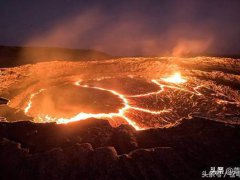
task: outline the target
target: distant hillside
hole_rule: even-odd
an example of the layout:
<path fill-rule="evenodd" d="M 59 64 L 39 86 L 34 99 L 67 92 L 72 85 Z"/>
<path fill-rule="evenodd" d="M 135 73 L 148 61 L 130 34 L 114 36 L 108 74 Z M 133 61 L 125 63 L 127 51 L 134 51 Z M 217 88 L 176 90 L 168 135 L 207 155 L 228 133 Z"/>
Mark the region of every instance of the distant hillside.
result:
<path fill-rule="evenodd" d="M 105 53 L 93 50 L 82 50 L 74 49 L 56 48 L 34 47 L 16 47 L 0 46 L 0 67 L 11 67 L 25 64 L 32 63 L 47 61 L 62 60 L 72 61 L 93 60 L 98 60 L 107 59 L 111 58 L 111 56 Z"/>

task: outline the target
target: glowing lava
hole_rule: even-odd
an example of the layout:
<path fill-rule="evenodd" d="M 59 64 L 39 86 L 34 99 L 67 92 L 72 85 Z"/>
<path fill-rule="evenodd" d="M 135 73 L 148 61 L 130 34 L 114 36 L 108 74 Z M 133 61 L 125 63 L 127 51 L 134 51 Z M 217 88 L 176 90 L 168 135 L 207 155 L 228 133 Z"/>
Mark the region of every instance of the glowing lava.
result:
<path fill-rule="evenodd" d="M 136 122 L 126 116 L 125 117 L 125 112 L 132 109 L 135 110 L 139 111 L 156 115 L 163 113 L 165 113 L 171 111 L 171 109 L 165 109 L 157 111 L 154 111 L 147 109 L 131 106 L 127 98 L 123 95 L 113 90 L 106 89 L 104 88 L 85 85 L 81 85 L 81 81 L 78 81 L 73 84 L 75 85 L 83 88 L 87 88 L 96 89 L 102 91 L 106 91 L 116 96 L 120 99 L 121 99 L 124 105 L 124 107 L 120 109 L 119 109 L 117 113 L 99 113 L 95 114 L 91 113 L 80 112 L 76 115 L 70 118 L 64 118 L 54 117 L 49 115 L 45 115 L 41 113 L 34 117 L 34 121 L 37 122 L 55 122 L 58 124 L 65 124 L 76 121 L 83 120 L 90 118 L 105 119 L 113 119 L 116 117 L 123 118 L 128 124 L 132 126 L 137 130 L 142 130 L 147 128 L 138 126 Z M 41 93 L 44 89 L 42 89 L 30 95 L 30 97 L 26 107 L 25 106 L 24 111 L 27 115 L 32 106 L 32 99 L 37 95 Z"/>
<path fill-rule="evenodd" d="M 32 99 L 37 95 L 46 89 L 40 89 L 40 90 L 36 92 L 31 94 L 28 102 L 26 107 L 24 109 L 24 113 L 27 114 L 32 106 Z"/>
<path fill-rule="evenodd" d="M 31 94 L 29 99 L 24 109 L 25 114 L 34 117 L 34 122 L 55 122 L 58 124 L 65 124 L 90 118 L 104 119 L 109 120 L 110 124 L 114 126 L 125 123 L 130 125 L 137 130 L 142 130 L 154 127 L 168 127 L 177 123 L 183 118 L 191 117 L 192 113 L 204 115 L 208 117 L 218 116 L 222 113 L 216 113 L 224 108 L 224 112 L 231 114 L 232 112 L 231 107 L 225 109 L 225 105 L 227 106 L 232 105 L 239 106 L 239 101 L 233 99 L 228 100 L 226 96 L 216 91 L 212 92 L 211 84 L 207 85 L 203 83 L 200 83 L 194 79 L 188 78 L 188 80 L 182 77 L 178 72 L 173 75 L 168 77 L 157 79 L 153 79 L 150 81 L 159 87 L 159 88 L 147 93 L 137 93 L 134 95 L 130 95 L 119 93 L 118 89 L 114 90 L 110 89 L 99 83 L 90 85 L 85 82 L 77 81 L 73 83 L 75 87 L 79 87 L 83 88 L 93 97 L 94 101 L 97 100 L 91 92 L 94 90 L 99 96 L 102 93 L 109 93 L 117 98 L 121 105 L 113 111 L 104 112 L 101 108 L 99 112 L 86 110 L 85 105 L 76 105 L 76 112 L 66 117 L 57 113 L 53 114 L 48 111 L 44 113 L 39 109 L 40 112 L 34 112 L 34 106 L 32 109 L 33 104 L 36 105 L 33 100 L 36 96 L 40 95 L 46 89 L 41 89 L 36 92 Z M 75 93 L 75 97 L 72 93 L 70 97 L 77 98 Z M 83 101 L 84 96 L 78 100 Z M 77 95 L 82 93 L 77 90 Z M 101 99 L 100 103 L 104 103 Z M 71 105 L 71 101 L 67 104 Z M 210 104 L 210 108 L 206 105 Z"/>
<path fill-rule="evenodd" d="M 178 84 L 187 82 L 187 80 L 183 78 L 182 77 L 180 73 L 178 72 L 177 72 L 171 76 L 164 78 L 160 78 L 164 81 L 170 83 L 174 83 Z"/>
<path fill-rule="evenodd" d="M 161 88 L 159 91 L 147 93 L 148 94 L 141 94 L 130 96 L 126 96 L 114 90 L 104 88 L 100 87 L 85 85 L 81 84 L 81 81 L 78 81 L 74 82 L 74 85 L 84 88 L 88 88 L 95 89 L 102 91 L 106 91 L 116 96 L 120 99 L 121 99 L 123 104 L 124 104 L 123 108 L 119 109 L 117 113 L 95 113 L 97 114 L 92 113 L 80 112 L 74 116 L 70 118 L 54 117 L 49 115 L 45 115 L 41 113 L 36 116 L 35 115 L 34 121 L 37 122 L 55 122 L 58 124 L 65 124 L 76 121 L 83 120 L 90 118 L 105 119 L 110 119 L 114 120 L 114 118 L 121 118 L 125 120 L 128 124 L 132 126 L 137 130 L 142 130 L 150 127 L 140 127 L 136 122 L 125 115 L 127 111 L 131 110 L 136 110 L 141 112 L 148 113 L 154 115 L 159 115 L 163 113 L 167 113 L 172 111 L 172 109 L 164 109 L 156 111 L 143 108 L 137 107 L 130 105 L 128 98 L 129 97 L 142 97 L 160 93 L 164 91 L 164 87 L 176 88 L 179 89 L 179 88 L 171 86 L 164 85 L 159 83 L 157 80 L 153 79 L 152 82 L 156 84 Z M 175 73 L 174 75 L 167 78 L 160 78 L 164 81 L 171 83 L 183 83 L 187 81 L 181 77 L 180 73 Z M 24 110 L 24 111 L 27 115 L 32 106 L 32 99 L 37 95 L 41 93 L 44 89 L 42 89 L 30 95 L 30 98 Z"/>

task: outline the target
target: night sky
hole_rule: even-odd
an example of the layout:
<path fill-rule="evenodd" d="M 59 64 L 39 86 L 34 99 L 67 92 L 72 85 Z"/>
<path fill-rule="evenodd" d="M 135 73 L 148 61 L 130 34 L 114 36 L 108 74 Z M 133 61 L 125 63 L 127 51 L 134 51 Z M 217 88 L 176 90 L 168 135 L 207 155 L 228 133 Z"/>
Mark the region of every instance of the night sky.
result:
<path fill-rule="evenodd" d="M 240 0 L 151 0 L 131 0 L 125 1 L 103 0 L 99 1 L 75 0 L 22 0 L 2 0 L 0 7 L 0 45 L 17 46 L 33 46 L 56 47 L 74 48 L 83 49 L 94 49 L 106 52 L 112 55 L 132 56 L 139 55 L 164 55 L 213 54 L 221 55 L 228 54 L 240 54 Z"/>

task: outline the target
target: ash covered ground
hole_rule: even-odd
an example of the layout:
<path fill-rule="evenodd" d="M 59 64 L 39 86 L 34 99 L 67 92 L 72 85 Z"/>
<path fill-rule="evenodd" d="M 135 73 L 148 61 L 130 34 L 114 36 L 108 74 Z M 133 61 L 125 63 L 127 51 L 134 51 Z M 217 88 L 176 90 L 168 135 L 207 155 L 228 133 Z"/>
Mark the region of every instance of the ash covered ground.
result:
<path fill-rule="evenodd" d="M 0 69 L 0 95 L 1 99 L 0 114 L 0 135 L 1 139 L 0 162 L 1 175 L 5 178 L 12 178 L 21 177 L 27 179 L 76 179 L 80 177 L 87 179 L 153 179 L 157 178 L 170 179 L 200 179 L 203 171 L 213 166 L 238 166 L 240 162 L 239 154 L 240 150 L 240 63 L 239 59 L 203 57 L 183 58 L 155 57 L 157 58 L 127 58 L 97 61 L 75 62 L 47 62 L 10 68 Z M 165 81 L 175 73 L 181 73 L 182 82 Z"/>

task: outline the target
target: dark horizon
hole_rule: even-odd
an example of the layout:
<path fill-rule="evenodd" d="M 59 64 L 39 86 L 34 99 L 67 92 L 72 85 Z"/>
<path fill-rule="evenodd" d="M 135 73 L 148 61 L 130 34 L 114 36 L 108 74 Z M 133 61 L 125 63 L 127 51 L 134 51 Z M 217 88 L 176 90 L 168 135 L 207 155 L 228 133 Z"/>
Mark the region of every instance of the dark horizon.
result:
<path fill-rule="evenodd" d="M 55 1 L 57 0 L 36 2 L 28 1 L 21 2 L 14 0 L 2 2 L 0 9 L 0 24 L 2 28 L 0 30 L 0 44 L 4 46 L 19 46 L 54 47 L 74 49 L 92 49 L 104 52 L 114 56 L 155 56 L 159 55 L 166 56 L 172 55 L 177 56 L 206 55 L 226 55 L 235 56 L 240 54 L 240 15 L 237 10 L 240 6 L 240 1 L 236 0 L 229 1 L 225 0 L 215 0 L 211 1 L 203 0 L 185 0 L 180 2 L 176 0 L 168 1 L 164 0 L 160 1 L 135 1 L 137 0 L 116 2 L 108 0 L 87 2 L 70 0 L 66 1 Z"/>
<path fill-rule="evenodd" d="M 95 52 L 104 54 L 109 57 L 107 59 L 111 58 L 115 58 L 134 57 L 164 57 L 160 55 L 162 54 L 146 54 L 148 55 L 142 54 L 133 54 L 129 56 L 121 55 L 113 55 L 107 52 L 102 51 L 94 49 L 84 49 L 59 47 L 53 46 L 54 47 L 40 46 L 10 46 L 0 45 L 0 51 L 5 51 L 1 49 L 9 49 L 9 53 L 11 50 L 12 49 L 19 49 L 19 50 L 18 54 L 21 55 L 21 49 L 47 49 L 58 50 L 59 52 L 62 50 L 66 50 L 70 52 L 73 51 L 79 51 L 79 53 L 83 51 L 88 51 L 93 53 Z M 212 57 L 229 58 L 240 59 L 240 53 L 238 54 L 220 54 L 222 53 L 216 54 L 210 53 L 206 54 L 202 53 L 198 53 L 194 54 L 187 54 L 179 56 L 177 56 L 171 55 L 166 57 L 181 57 L 185 58 L 198 57 Z M 8 54 L 11 56 L 14 54 Z M 29 52 L 30 54 L 30 51 Z"/>

